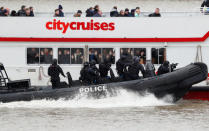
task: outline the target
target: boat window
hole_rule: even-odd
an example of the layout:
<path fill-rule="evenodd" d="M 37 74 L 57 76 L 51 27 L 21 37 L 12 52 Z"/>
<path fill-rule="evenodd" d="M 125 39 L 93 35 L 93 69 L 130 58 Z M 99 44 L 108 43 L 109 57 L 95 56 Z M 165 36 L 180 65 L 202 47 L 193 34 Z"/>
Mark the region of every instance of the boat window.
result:
<path fill-rule="evenodd" d="M 83 63 L 84 55 L 84 50 L 81 48 L 71 48 L 71 64 L 82 64 Z"/>
<path fill-rule="evenodd" d="M 58 63 L 61 64 L 70 64 L 70 48 L 58 48 Z"/>
<path fill-rule="evenodd" d="M 155 64 L 162 64 L 166 59 L 166 54 L 165 56 L 166 51 L 165 48 L 152 48 L 151 53 L 152 51 L 152 63 Z"/>
<path fill-rule="evenodd" d="M 27 48 L 27 64 L 39 64 L 39 57 L 40 59 L 39 54 L 39 48 Z"/>
<path fill-rule="evenodd" d="M 52 62 L 53 56 L 53 52 L 52 48 L 40 48 L 40 63 L 43 64 L 51 64 Z"/>
<path fill-rule="evenodd" d="M 120 51 L 120 57 L 122 55 L 126 55 L 127 54 L 133 56 L 134 55 L 133 48 L 121 48 Z"/>
<path fill-rule="evenodd" d="M 121 48 L 120 51 L 120 57 L 122 55 L 126 55 L 127 54 L 132 56 L 133 58 L 135 56 L 140 57 L 140 63 L 142 64 L 146 64 L 146 48 Z"/>
<path fill-rule="evenodd" d="M 100 63 L 102 59 L 101 48 L 90 48 L 89 51 L 89 61 L 95 60 L 98 65 Z"/>
<path fill-rule="evenodd" d="M 142 64 L 146 64 L 146 48 L 134 48 L 134 56 L 140 57 L 140 63 Z"/>
<path fill-rule="evenodd" d="M 102 48 L 102 61 L 106 60 L 105 59 L 109 61 L 113 64 L 115 63 L 115 50 L 112 48 Z"/>

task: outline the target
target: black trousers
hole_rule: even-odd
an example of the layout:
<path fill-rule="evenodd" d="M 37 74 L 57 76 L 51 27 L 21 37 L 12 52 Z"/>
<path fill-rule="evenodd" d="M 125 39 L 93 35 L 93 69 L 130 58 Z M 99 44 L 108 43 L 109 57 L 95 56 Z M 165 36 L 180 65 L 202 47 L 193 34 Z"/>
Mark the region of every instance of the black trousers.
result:
<path fill-rule="evenodd" d="M 52 88 L 54 89 L 59 88 L 60 85 L 60 81 L 53 81 L 51 82 L 52 84 Z"/>

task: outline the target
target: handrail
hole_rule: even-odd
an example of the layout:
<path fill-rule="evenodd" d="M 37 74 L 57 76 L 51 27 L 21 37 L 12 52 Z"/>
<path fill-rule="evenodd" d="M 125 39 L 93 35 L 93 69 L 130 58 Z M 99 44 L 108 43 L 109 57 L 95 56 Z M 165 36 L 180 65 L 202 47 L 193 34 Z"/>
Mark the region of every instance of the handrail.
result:
<path fill-rule="evenodd" d="M 197 7 L 190 11 L 165 11 L 161 12 L 161 14 L 163 17 L 167 17 L 172 16 L 170 17 L 177 16 L 194 16 L 209 15 L 209 7 Z M 35 13 L 35 17 L 53 17 L 54 13 L 52 12 L 33 12 Z M 143 11 L 142 13 L 141 11 L 142 17 L 147 17 L 150 13 L 154 13 L 153 12 L 147 11 Z M 74 17 L 72 16 L 76 13 L 74 12 L 64 12 L 66 18 L 67 17 Z M 103 12 L 103 17 L 110 17 L 110 12 Z M 83 13 L 81 17 L 85 17 L 86 15 L 86 13 Z"/>

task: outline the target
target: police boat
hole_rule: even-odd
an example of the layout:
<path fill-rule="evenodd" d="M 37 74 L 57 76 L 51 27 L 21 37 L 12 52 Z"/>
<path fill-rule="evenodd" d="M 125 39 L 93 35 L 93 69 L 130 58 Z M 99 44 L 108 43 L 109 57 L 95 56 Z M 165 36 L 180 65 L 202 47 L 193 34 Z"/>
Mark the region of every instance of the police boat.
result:
<path fill-rule="evenodd" d="M 198 83 L 206 79 L 208 75 L 208 70 L 206 64 L 202 63 L 193 63 L 169 73 L 161 75 L 137 80 L 127 81 L 121 82 L 117 80 L 109 83 L 94 85 L 83 85 L 78 81 L 73 81 L 69 84 L 64 86 L 64 88 L 54 89 L 50 87 L 31 87 L 29 79 L 23 80 L 10 81 L 3 65 L 4 64 L 0 64 L 0 73 L 1 77 L 0 88 L 0 102 L 7 103 L 5 102 L 23 101 L 27 101 L 45 99 L 53 100 L 60 99 L 72 99 L 81 95 L 86 95 L 87 97 L 91 97 L 96 99 L 108 97 L 113 97 L 118 95 L 118 90 L 121 89 L 134 92 L 142 95 L 148 93 L 153 93 L 156 97 L 160 99 L 168 95 L 170 95 L 173 97 L 172 102 L 175 102 L 181 99 L 189 90 L 193 85 Z M 71 79 L 69 74 L 68 73 L 69 79 Z"/>

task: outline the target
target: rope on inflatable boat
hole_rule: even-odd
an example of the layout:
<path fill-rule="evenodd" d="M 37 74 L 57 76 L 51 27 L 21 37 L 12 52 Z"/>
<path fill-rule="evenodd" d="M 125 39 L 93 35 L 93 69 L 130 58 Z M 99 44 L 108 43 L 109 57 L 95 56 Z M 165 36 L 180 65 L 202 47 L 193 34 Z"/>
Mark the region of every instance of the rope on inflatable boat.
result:
<path fill-rule="evenodd" d="M 42 77 L 49 78 L 48 82 L 47 80 L 47 85 L 50 85 L 50 77 L 44 73 L 44 69 L 43 66 L 40 66 L 39 69 L 39 80 L 42 80 Z"/>
<path fill-rule="evenodd" d="M 199 45 L 198 44 L 197 49 L 196 55 L 195 62 L 203 62 L 202 53 L 202 49 L 201 45 Z"/>
<path fill-rule="evenodd" d="M 196 55 L 195 62 L 203 62 L 202 53 L 202 49 L 201 45 L 198 45 L 197 48 Z M 209 78 L 207 78 L 206 83 L 208 86 L 209 84 Z"/>

